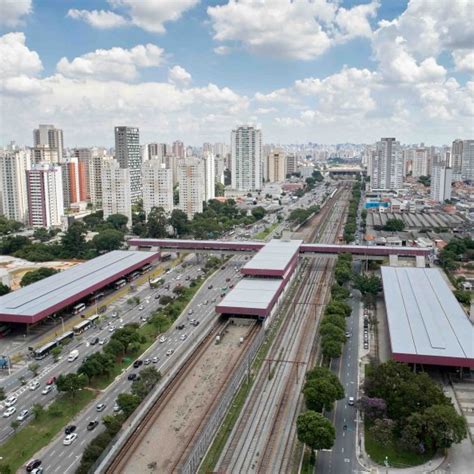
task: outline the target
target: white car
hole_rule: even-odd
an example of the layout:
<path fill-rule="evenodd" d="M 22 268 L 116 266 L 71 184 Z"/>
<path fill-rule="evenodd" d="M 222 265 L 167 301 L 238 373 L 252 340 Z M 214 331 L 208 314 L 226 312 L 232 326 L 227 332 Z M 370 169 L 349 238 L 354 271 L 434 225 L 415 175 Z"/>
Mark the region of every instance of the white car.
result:
<path fill-rule="evenodd" d="M 353 406 L 355 401 L 354 398 L 355 397 L 350 396 L 348 399 L 348 405 Z"/>
<path fill-rule="evenodd" d="M 21 411 L 17 417 L 17 420 L 20 421 L 24 421 L 29 415 L 29 410 L 25 409 Z"/>
<path fill-rule="evenodd" d="M 66 436 L 63 441 L 63 445 L 68 446 L 72 444 L 77 438 L 78 437 L 77 433 L 71 433 Z"/>
<path fill-rule="evenodd" d="M 14 406 L 10 406 L 12 407 L 7 408 L 3 414 L 3 417 L 6 418 L 10 417 L 12 415 L 16 412 L 16 408 Z"/>
<path fill-rule="evenodd" d="M 99 341 L 99 345 L 103 345 L 107 342 L 107 338 L 101 338 Z"/>
<path fill-rule="evenodd" d="M 40 387 L 40 383 L 37 379 L 36 381 L 31 382 L 29 386 L 29 390 L 33 391 L 39 388 Z"/>
<path fill-rule="evenodd" d="M 140 311 L 144 309 L 144 306 L 143 305 L 139 305 L 138 309 L 140 310 Z"/>
<path fill-rule="evenodd" d="M 174 349 L 169 349 L 166 353 L 167 356 L 169 356 L 173 354 L 174 353 Z"/>
<path fill-rule="evenodd" d="M 115 328 L 115 326 L 111 325 L 109 328 L 109 332 L 114 332 Z"/>
<path fill-rule="evenodd" d="M 42 391 L 42 395 L 46 395 L 50 393 L 53 389 L 53 386 L 51 385 L 46 385 Z"/>
<path fill-rule="evenodd" d="M 187 336 L 186 334 L 182 334 L 180 337 L 180 340 L 184 341 L 185 339 L 186 341 Z"/>
<path fill-rule="evenodd" d="M 165 336 L 161 336 L 159 339 L 159 342 L 162 343 L 166 342 L 167 338 Z"/>
<path fill-rule="evenodd" d="M 17 397 L 15 396 L 11 396 L 6 399 L 4 404 L 5 404 L 6 407 L 10 407 L 14 405 L 17 401 Z"/>
<path fill-rule="evenodd" d="M 158 357 L 154 356 L 152 359 L 152 363 L 158 363 L 159 359 Z"/>

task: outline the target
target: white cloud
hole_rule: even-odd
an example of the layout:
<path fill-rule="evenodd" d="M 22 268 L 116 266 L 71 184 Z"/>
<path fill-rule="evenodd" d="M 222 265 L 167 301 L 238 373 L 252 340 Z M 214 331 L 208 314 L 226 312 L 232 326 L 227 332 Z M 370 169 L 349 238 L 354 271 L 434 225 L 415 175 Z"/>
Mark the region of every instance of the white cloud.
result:
<path fill-rule="evenodd" d="M 0 81 L 0 89 L 4 94 L 22 97 L 45 93 L 49 91 L 48 87 L 40 79 L 22 74 L 15 77 L 8 77 Z"/>
<path fill-rule="evenodd" d="M 257 113 L 255 114 L 268 114 L 273 113 L 278 111 L 278 109 L 274 107 L 270 107 L 266 108 L 257 108 L 255 112 Z"/>
<path fill-rule="evenodd" d="M 20 32 L 11 32 L 0 37 L 0 57 L 2 58 L 0 62 L 0 75 L 2 79 L 24 75 L 29 76 L 37 75 L 42 69 L 42 64 L 38 55 L 35 51 L 31 51 L 26 45 L 26 39 L 24 33 Z"/>
<path fill-rule="evenodd" d="M 349 9 L 339 8 L 337 4 L 326 0 L 301 1 L 271 0 L 265 2 L 258 0 L 230 0 L 227 4 L 208 7 L 207 12 L 211 19 L 214 32 L 214 39 L 220 42 L 238 42 L 254 53 L 303 60 L 310 60 L 324 53 L 334 44 L 345 41 L 356 36 L 370 36 L 371 30 L 368 18 L 374 16 L 379 5 L 377 1 Z M 227 50 L 216 50 L 219 55 Z"/>
<path fill-rule="evenodd" d="M 98 11 L 78 10 L 70 10 L 67 15 L 77 19 L 83 19 L 92 26 L 98 28 L 112 28 L 121 26 L 130 23 L 149 32 L 156 33 L 165 33 L 165 22 L 176 21 L 181 17 L 183 13 L 197 4 L 200 0 L 108 0 L 108 2 L 113 9 L 118 10 L 120 14 L 105 10 Z"/>
<path fill-rule="evenodd" d="M 459 50 L 453 52 L 453 57 L 456 68 L 456 70 L 461 71 L 466 71 L 474 74 L 474 50 Z"/>
<path fill-rule="evenodd" d="M 227 46 L 217 46 L 219 47 L 214 48 L 214 52 L 219 55 L 225 55 L 229 54 L 232 50 L 233 49 Z"/>
<path fill-rule="evenodd" d="M 273 91 L 269 93 L 265 94 L 258 92 L 255 95 L 255 101 L 263 103 L 293 103 L 295 99 L 292 95 L 290 90 L 286 88 L 282 88 Z"/>
<path fill-rule="evenodd" d="M 127 25 L 127 20 L 123 17 L 115 13 L 110 11 L 100 10 L 93 10 L 91 11 L 85 10 L 69 9 L 67 16 L 71 18 L 84 21 L 94 28 L 103 29 L 107 29 L 119 27 Z"/>
<path fill-rule="evenodd" d="M 164 49 L 150 43 L 145 45 L 138 45 L 128 50 L 117 47 L 107 50 L 100 49 L 75 58 L 70 62 L 65 56 L 57 63 L 57 71 L 66 76 L 77 78 L 84 78 L 88 77 L 92 78 L 105 80 L 116 79 L 129 81 L 137 78 L 139 68 L 153 67 L 160 66 L 163 62 Z"/>
<path fill-rule="evenodd" d="M 169 69 L 168 76 L 169 82 L 176 84 L 189 85 L 192 81 L 192 77 L 190 73 L 180 66 L 177 65 Z"/>
<path fill-rule="evenodd" d="M 10 27 L 14 27 L 22 23 L 22 17 L 26 16 L 32 12 L 32 0 L 0 0 L 0 24 Z"/>

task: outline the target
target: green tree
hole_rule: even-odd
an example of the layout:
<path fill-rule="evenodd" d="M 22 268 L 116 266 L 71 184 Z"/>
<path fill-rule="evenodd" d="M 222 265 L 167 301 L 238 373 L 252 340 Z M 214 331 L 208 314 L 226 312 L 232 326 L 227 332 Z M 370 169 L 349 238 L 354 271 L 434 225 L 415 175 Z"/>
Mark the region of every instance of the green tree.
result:
<path fill-rule="evenodd" d="M 383 227 L 383 230 L 388 231 L 396 232 L 400 232 L 404 230 L 405 226 L 403 220 L 394 218 L 396 219 L 388 219 L 386 223 Z"/>
<path fill-rule="evenodd" d="M 225 188 L 224 184 L 220 183 L 221 182 L 216 182 L 215 185 L 215 195 L 216 197 L 220 197 L 224 196 L 225 192 Z"/>
<path fill-rule="evenodd" d="M 331 449 L 334 443 L 336 434 L 335 428 L 328 419 L 316 412 L 310 410 L 298 416 L 297 421 L 297 434 L 299 441 L 305 444 L 313 450 Z"/>
<path fill-rule="evenodd" d="M 5 391 L 4 387 L 0 387 L 0 401 L 4 400 L 6 398 Z"/>
<path fill-rule="evenodd" d="M 93 246 L 100 252 L 106 252 L 120 249 L 122 247 L 124 240 L 124 235 L 121 231 L 113 229 L 105 229 L 93 237 L 92 242 Z"/>
<path fill-rule="evenodd" d="M 126 352 L 124 344 L 120 341 L 116 339 L 111 339 L 104 347 L 104 352 L 112 354 L 115 357 L 122 355 L 123 356 Z"/>
<path fill-rule="evenodd" d="M 115 436 L 120 430 L 125 419 L 124 415 L 122 414 L 116 414 L 114 415 L 107 415 L 103 417 L 102 421 L 107 431 L 111 436 Z"/>
<path fill-rule="evenodd" d="M 51 351 L 51 353 L 55 362 L 59 360 L 59 357 L 62 351 L 62 346 L 56 346 L 58 347 L 54 347 Z"/>
<path fill-rule="evenodd" d="M 470 291 L 460 290 L 456 290 L 455 289 L 454 294 L 457 300 L 462 304 L 469 306 L 471 302 L 471 298 L 472 296 Z"/>
<path fill-rule="evenodd" d="M 258 207 L 253 208 L 251 212 L 253 216 L 256 220 L 261 220 L 265 216 L 266 212 L 264 208 L 260 206 L 256 206 Z"/>
<path fill-rule="evenodd" d="M 350 295 L 350 291 L 346 288 L 336 283 L 331 288 L 331 297 L 336 300 L 346 300 Z"/>
<path fill-rule="evenodd" d="M 14 420 L 10 423 L 10 427 L 14 430 L 15 433 L 16 431 L 20 425 L 20 422 L 18 420 Z"/>
<path fill-rule="evenodd" d="M 346 328 L 346 320 L 344 316 L 345 315 L 337 314 L 326 314 L 321 322 L 321 326 L 320 324 L 321 329 L 326 325 L 334 325 L 338 327 L 345 332 Z"/>
<path fill-rule="evenodd" d="M 87 381 L 87 377 L 83 374 L 72 373 L 68 373 L 64 375 L 62 374 L 57 378 L 56 383 L 57 390 L 60 392 L 64 392 L 70 394 L 73 399 L 77 391 L 81 389 L 86 385 Z"/>
<path fill-rule="evenodd" d="M 323 356 L 328 359 L 332 359 L 340 357 L 342 350 L 342 344 L 338 341 L 330 338 L 324 337 L 321 344 Z"/>
<path fill-rule="evenodd" d="M 132 394 L 138 396 L 141 400 L 145 398 L 148 394 L 158 382 L 161 378 L 160 372 L 154 367 L 147 367 L 140 371 L 140 378 L 132 383 Z"/>
<path fill-rule="evenodd" d="M 0 473 L 3 474 L 13 474 L 13 472 L 12 468 L 8 465 L 4 463 L 0 463 Z"/>
<path fill-rule="evenodd" d="M 1 242 L 0 249 L 1 250 L 0 254 L 5 255 L 11 255 L 23 248 L 31 243 L 30 239 L 26 237 L 22 236 L 9 236 L 4 238 L 3 238 Z"/>
<path fill-rule="evenodd" d="M 45 412 L 44 408 L 41 404 L 37 403 L 35 404 L 34 404 L 32 408 L 32 412 L 36 420 L 41 420 L 39 419 L 43 418 Z"/>
<path fill-rule="evenodd" d="M 28 365 L 28 369 L 32 372 L 34 377 L 36 377 L 38 374 L 40 366 L 38 363 L 34 362 L 33 362 Z"/>
<path fill-rule="evenodd" d="M 12 290 L 8 286 L 2 283 L 0 283 L 0 296 L 2 296 L 9 293 Z"/>
<path fill-rule="evenodd" d="M 352 311 L 352 310 L 351 306 L 346 303 L 342 301 L 331 300 L 327 306 L 326 305 L 325 313 L 328 314 L 341 314 L 345 316 L 345 317 L 349 317 L 351 315 Z"/>
<path fill-rule="evenodd" d="M 127 419 L 133 413 L 141 402 L 140 398 L 137 395 L 128 393 L 120 393 L 117 398 L 117 404 Z"/>
<path fill-rule="evenodd" d="M 74 222 L 68 229 L 63 236 L 61 240 L 62 251 L 64 258 L 82 258 L 85 253 L 87 248 L 87 244 L 85 238 L 87 231 L 86 226 L 81 222 Z"/>
<path fill-rule="evenodd" d="M 320 329 L 320 334 L 325 337 L 328 337 L 341 343 L 345 343 L 346 339 L 345 333 L 343 329 L 334 324 L 330 323 L 325 323 L 327 324 L 322 325 Z"/>
<path fill-rule="evenodd" d="M 182 210 L 178 209 L 174 209 L 171 214 L 169 221 L 169 223 L 174 230 L 176 236 L 182 236 L 188 232 L 189 221 L 187 215 Z"/>
<path fill-rule="evenodd" d="M 160 333 L 165 331 L 169 326 L 170 322 L 166 316 L 160 313 L 158 313 L 151 318 L 151 322 L 156 328 Z"/>
<path fill-rule="evenodd" d="M 14 220 L 11 220 L 6 217 L 2 215 L 0 215 L 0 235 L 5 235 L 11 233 L 16 232 L 22 228 L 23 224 Z"/>
<path fill-rule="evenodd" d="M 46 242 L 51 239 L 51 236 L 49 232 L 46 228 L 42 227 L 41 228 L 37 228 L 34 230 L 33 237 L 35 240 L 39 240 L 42 242 Z"/>
<path fill-rule="evenodd" d="M 324 409 L 327 410 L 332 410 L 335 401 L 344 398 L 344 390 L 338 379 L 336 383 L 327 378 L 309 378 L 304 385 L 303 391 L 308 409 L 320 412 Z"/>
<path fill-rule="evenodd" d="M 110 223 L 115 229 L 120 231 L 122 232 L 126 232 L 127 230 L 128 217 L 124 215 L 120 214 L 113 214 L 109 216 L 108 217 L 106 221 L 106 222 Z"/>
<path fill-rule="evenodd" d="M 353 286 L 357 289 L 364 295 L 370 294 L 376 296 L 382 289 L 382 283 L 381 279 L 377 276 L 372 274 L 354 274 L 353 279 Z"/>
<path fill-rule="evenodd" d="M 425 186 L 429 187 L 431 183 L 431 179 L 430 176 L 419 176 L 417 181 Z"/>
<path fill-rule="evenodd" d="M 30 271 L 24 274 L 20 282 L 20 287 L 24 287 L 36 282 L 53 275 L 60 272 L 58 270 L 51 268 L 41 267 L 36 270 Z"/>
<path fill-rule="evenodd" d="M 386 418 L 383 418 L 375 420 L 373 425 L 369 429 L 369 430 L 376 441 L 382 445 L 386 445 L 391 442 L 395 425 L 394 421 L 390 419 Z"/>
<path fill-rule="evenodd" d="M 168 224 L 166 214 L 163 207 L 153 207 L 148 215 L 147 224 L 147 236 L 151 238 L 162 238 L 167 237 L 168 234 L 166 229 Z"/>

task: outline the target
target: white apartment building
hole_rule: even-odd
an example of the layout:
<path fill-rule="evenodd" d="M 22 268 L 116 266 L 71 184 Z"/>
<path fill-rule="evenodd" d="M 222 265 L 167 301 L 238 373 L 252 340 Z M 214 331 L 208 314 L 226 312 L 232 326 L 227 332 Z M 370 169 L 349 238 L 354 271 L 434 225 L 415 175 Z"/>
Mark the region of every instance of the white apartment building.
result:
<path fill-rule="evenodd" d="M 474 140 L 463 140 L 462 149 L 462 153 L 461 176 L 464 181 L 465 180 L 474 181 Z"/>
<path fill-rule="evenodd" d="M 286 172 L 287 168 L 286 163 L 286 153 L 282 150 L 275 150 L 266 156 L 266 163 L 267 161 L 266 170 L 266 180 L 270 182 L 281 182 L 285 181 L 286 177 Z"/>
<path fill-rule="evenodd" d="M 431 198 L 438 202 L 443 202 L 446 200 L 451 198 L 452 174 L 452 169 L 448 167 L 443 163 L 433 165 L 432 169 L 431 184 Z"/>
<path fill-rule="evenodd" d="M 173 209 L 173 187 L 172 170 L 166 168 L 159 158 L 153 158 L 148 161 L 144 162 L 142 166 L 143 186 L 143 205 L 145 213 L 148 215 L 153 207 L 162 207 L 167 213 L 171 213 Z"/>
<path fill-rule="evenodd" d="M 215 175 L 215 158 L 213 152 L 206 152 L 203 158 L 204 184 L 204 199 L 206 202 L 210 200 L 215 198 L 215 182 L 216 184 Z"/>
<path fill-rule="evenodd" d="M 34 146 L 35 150 L 33 158 L 33 162 L 38 163 L 41 161 L 47 161 L 53 163 L 61 163 L 63 160 L 63 151 L 64 147 L 63 136 L 63 131 L 60 129 L 56 129 L 54 125 L 46 124 L 40 124 L 38 129 L 33 130 L 33 134 Z"/>
<path fill-rule="evenodd" d="M 103 161 L 102 172 L 102 207 L 104 214 L 104 219 L 107 219 L 110 215 L 117 214 L 125 215 L 128 219 L 129 228 L 132 224 L 131 192 L 130 179 L 130 170 L 127 168 L 121 168 L 117 160 L 111 159 L 107 159 Z"/>
<path fill-rule="evenodd" d="M 428 170 L 429 166 L 428 159 L 428 150 L 424 148 L 418 148 L 413 151 L 412 166 L 412 177 L 428 176 L 429 174 Z"/>
<path fill-rule="evenodd" d="M 255 128 L 251 126 L 242 126 L 232 131 L 231 136 L 231 170 L 232 188 L 237 190 L 248 191 L 261 189 L 262 185 L 262 142 L 261 130 Z"/>
<path fill-rule="evenodd" d="M 197 158 L 191 157 L 180 160 L 178 166 L 179 196 L 179 209 L 186 213 L 190 220 L 195 214 L 203 211 L 203 202 L 205 197 L 204 188 L 204 167 L 202 161 Z"/>
<path fill-rule="evenodd" d="M 31 156 L 29 150 L 17 150 L 15 151 L 8 151 L 0 154 L 0 179 L 2 194 L 2 199 L 3 207 L 2 212 L 6 217 L 23 223 L 27 223 L 28 206 L 26 180 L 26 171 L 31 168 Z"/>
<path fill-rule="evenodd" d="M 63 187 L 62 182 L 62 173 L 61 166 L 53 165 L 46 163 L 32 165 L 31 169 L 26 171 L 29 225 L 32 227 L 43 227 L 48 228 L 61 225 L 61 219 L 64 214 Z"/>
<path fill-rule="evenodd" d="M 216 183 L 226 184 L 225 183 L 225 177 L 224 173 L 226 165 L 225 162 L 225 158 L 220 156 L 216 156 L 214 162 L 215 160 L 215 179 Z"/>
<path fill-rule="evenodd" d="M 401 152 L 400 143 L 394 138 L 382 138 L 381 141 L 377 142 L 375 151 L 372 160 L 371 180 L 370 184 L 371 190 L 376 189 L 388 190 L 401 188 L 403 183 L 403 157 Z"/>

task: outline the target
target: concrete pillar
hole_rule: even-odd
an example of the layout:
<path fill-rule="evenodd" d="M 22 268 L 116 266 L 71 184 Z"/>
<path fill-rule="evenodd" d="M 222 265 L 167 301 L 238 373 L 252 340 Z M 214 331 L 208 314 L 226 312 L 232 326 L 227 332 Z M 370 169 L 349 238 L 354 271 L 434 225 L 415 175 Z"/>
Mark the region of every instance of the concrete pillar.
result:
<path fill-rule="evenodd" d="M 132 245 L 130 245 L 129 248 L 130 251 L 136 251 L 138 250 L 138 246 Z"/>
<path fill-rule="evenodd" d="M 398 255 L 389 254 L 389 265 L 392 266 L 398 266 Z"/>
<path fill-rule="evenodd" d="M 423 256 L 416 256 L 416 267 L 419 268 L 425 268 L 426 265 L 425 256 L 421 255 Z"/>

